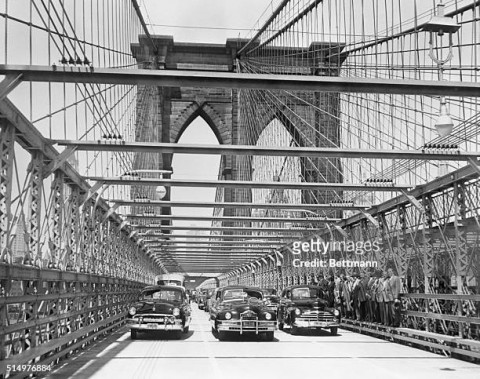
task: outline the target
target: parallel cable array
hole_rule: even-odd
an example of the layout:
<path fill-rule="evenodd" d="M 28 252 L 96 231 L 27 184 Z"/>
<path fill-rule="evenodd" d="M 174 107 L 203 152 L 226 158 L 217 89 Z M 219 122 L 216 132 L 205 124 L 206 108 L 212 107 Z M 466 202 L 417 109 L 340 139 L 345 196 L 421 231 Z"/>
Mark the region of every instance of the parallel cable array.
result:
<path fill-rule="evenodd" d="M 142 30 L 139 19 L 131 0 L 86 0 L 79 2 L 71 2 L 63 0 L 4 0 L 0 6 L 0 28 L 5 36 L 0 43 L 0 63 L 50 66 L 54 68 L 88 69 L 105 68 L 136 68 L 139 64 L 132 55 L 131 44 L 137 42 Z M 25 82 L 7 96 L 46 138 L 80 140 L 101 140 L 113 143 L 124 141 L 134 141 L 137 119 L 137 86 L 126 85 L 33 83 Z M 116 176 L 132 169 L 134 161 L 134 153 L 76 152 L 67 160 L 81 175 Z M 17 221 L 16 228 L 28 238 L 27 227 L 23 225 L 29 204 L 26 198 L 31 175 L 25 169 L 31 158 L 30 152 L 16 148 L 15 182 L 13 186 L 14 198 L 12 205 L 12 214 Z M 51 176 L 45 180 L 41 210 L 47 213 L 56 212 L 53 208 L 55 197 L 62 196 L 67 207 L 71 194 L 70 186 L 65 186 L 63 195 L 50 190 L 55 179 Z M 55 238 L 50 217 L 42 217 L 42 250 L 48 255 L 49 246 Z M 106 189 L 102 194 L 106 197 L 128 197 L 130 189 L 117 186 Z"/>
<path fill-rule="evenodd" d="M 290 0 L 262 33 L 239 57 L 239 71 L 254 73 L 340 76 L 356 78 L 379 78 L 405 80 L 437 80 L 439 70 L 429 56 L 429 34 L 420 28 L 433 16 L 434 4 L 422 1 L 348 0 Z M 242 110 L 242 126 L 249 130 L 251 138 L 248 143 L 254 145 L 270 117 L 280 120 L 290 133 L 297 146 L 325 146 L 370 149 L 435 149 L 439 151 L 478 150 L 479 136 L 479 105 L 475 98 L 447 97 L 451 115 L 456 125 L 451 135 L 439 138 L 433 126 L 439 111 L 439 98 L 435 96 L 343 93 L 322 94 L 286 91 L 242 90 L 241 95 L 244 106 Z M 304 162 L 320 181 L 371 182 L 422 184 L 461 165 L 456 163 L 444 164 L 407 160 L 366 159 L 321 159 L 320 162 Z M 479 1 L 445 1 L 446 15 L 453 17 L 462 27 L 453 37 L 453 59 L 444 66 L 443 78 L 452 81 L 478 82 L 480 7 Z M 391 193 L 344 193 L 330 195 L 340 201 L 353 201 L 363 204 L 375 204 L 392 197 Z M 435 54 L 445 57 L 448 52 L 448 36 L 433 40 Z M 302 181 L 313 181 L 302 172 Z M 266 171 L 273 171 L 273 164 L 264 166 Z"/>

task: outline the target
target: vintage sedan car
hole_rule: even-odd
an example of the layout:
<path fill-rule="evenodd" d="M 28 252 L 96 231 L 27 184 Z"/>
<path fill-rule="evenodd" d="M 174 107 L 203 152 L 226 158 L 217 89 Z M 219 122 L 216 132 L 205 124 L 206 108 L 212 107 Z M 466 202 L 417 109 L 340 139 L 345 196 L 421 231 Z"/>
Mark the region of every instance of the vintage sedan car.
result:
<path fill-rule="evenodd" d="M 277 313 L 280 301 L 280 299 L 275 288 L 262 288 L 262 290 L 264 297 L 265 305 L 271 310 L 276 313 Z"/>
<path fill-rule="evenodd" d="M 137 332 L 162 331 L 172 332 L 175 338 L 180 338 L 182 332 L 188 333 L 191 320 L 191 309 L 187 299 L 184 287 L 159 285 L 147 287 L 141 291 L 138 301 L 129 310 L 129 314 L 128 325 L 130 329 L 132 339 L 137 339 Z"/>
<path fill-rule="evenodd" d="M 197 291 L 196 301 L 199 309 L 203 310 L 205 308 L 206 296 L 206 290 L 201 290 Z"/>
<path fill-rule="evenodd" d="M 278 312 L 278 327 L 283 331 L 284 325 L 288 325 L 291 329 L 291 334 L 296 334 L 299 329 L 330 329 L 331 335 L 336 335 L 340 321 L 340 311 L 334 308 L 328 307 L 328 301 L 321 287 L 313 285 L 298 285 L 285 288 L 283 292 Z"/>
<path fill-rule="evenodd" d="M 276 329 L 276 314 L 267 308 L 264 302 L 263 293 L 261 289 L 256 287 L 238 286 L 227 286 L 218 289 L 215 294 L 215 299 L 210 310 L 210 317 L 212 328 L 212 334 L 221 341 L 227 339 L 229 334 L 238 333 L 240 334 L 251 333 L 258 335 L 262 334 L 267 341 L 272 341 L 274 338 L 274 332 Z"/>

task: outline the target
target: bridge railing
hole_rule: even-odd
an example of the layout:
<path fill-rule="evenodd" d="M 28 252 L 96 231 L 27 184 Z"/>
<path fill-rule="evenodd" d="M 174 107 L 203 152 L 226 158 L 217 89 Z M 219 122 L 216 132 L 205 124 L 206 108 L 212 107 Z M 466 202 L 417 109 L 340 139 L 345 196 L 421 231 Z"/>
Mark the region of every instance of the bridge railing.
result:
<path fill-rule="evenodd" d="M 402 326 L 410 328 L 448 335 L 461 337 L 476 340 L 480 340 L 480 295 L 458 294 L 403 294 L 402 299 L 403 306 L 402 317 Z"/>
<path fill-rule="evenodd" d="M 17 279 L 10 282 L 10 296 L 0 296 L 0 374 L 4 377 L 13 377 L 17 374 L 25 375 L 29 373 L 7 370 L 8 365 L 39 365 L 45 367 L 83 347 L 103 334 L 124 323 L 129 306 L 144 284 L 136 281 L 92 274 L 62 271 L 50 269 L 41 269 L 19 265 L 0 265 L 1 272 Z"/>

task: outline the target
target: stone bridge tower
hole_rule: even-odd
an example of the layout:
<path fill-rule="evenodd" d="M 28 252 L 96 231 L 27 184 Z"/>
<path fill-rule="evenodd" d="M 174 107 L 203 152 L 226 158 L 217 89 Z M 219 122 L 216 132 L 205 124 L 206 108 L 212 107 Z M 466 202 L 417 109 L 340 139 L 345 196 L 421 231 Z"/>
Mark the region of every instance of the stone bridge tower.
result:
<path fill-rule="evenodd" d="M 299 100 L 293 110 L 317 129 L 320 133 L 313 132 L 293 123 L 289 113 L 292 109 L 281 111 L 277 109 L 261 110 L 264 117 L 254 132 L 248 132 L 242 127 L 240 113 L 242 104 L 240 90 L 224 88 L 171 88 L 147 86 L 138 86 L 136 140 L 140 141 L 174 143 L 178 141 L 183 132 L 196 117 L 200 116 L 207 122 L 221 144 L 241 145 L 255 144 L 262 131 L 274 118 L 278 118 L 289 131 L 296 142 L 301 146 L 314 144 L 325 147 L 339 145 L 340 137 L 340 130 L 338 118 L 339 108 L 339 95 L 328 93 L 298 93 Z M 223 44 L 178 43 L 170 36 L 152 36 L 153 43 L 143 35 L 139 37 L 139 44 L 132 44 L 132 52 L 138 63 L 138 68 L 149 69 L 186 70 L 228 72 L 239 71 L 237 53 L 249 40 L 229 39 Z M 340 161 L 335 161 L 336 169 L 331 168 L 332 164 L 326 164 L 326 158 L 301 159 L 302 175 L 308 182 L 342 182 Z M 309 49 L 313 52 L 310 61 L 300 60 L 293 65 L 297 67 L 296 73 L 311 75 L 338 75 L 338 69 L 333 69 L 326 63 L 327 57 L 332 50 L 332 45 L 312 44 Z M 220 177 L 225 180 L 251 180 L 251 172 L 245 172 L 245 167 L 249 167 L 249 157 L 239 156 L 224 156 L 222 159 Z M 156 169 L 171 170 L 172 154 L 136 153 L 134 165 Z M 226 188 L 223 201 L 228 202 L 251 202 L 251 190 Z M 302 195 L 302 203 L 328 203 L 333 199 L 325 191 L 319 190 Z M 225 215 L 240 215 L 239 212 L 225 210 Z M 265 108 L 266 104 L 250 104 L 249 106 Z M 162 207 L 163 214 L 169 214 L 170 210 Z M 329 112 L 322 112 L 318 110 L 327 107 Z M 166 200 L 170 198 L 170 192 L 167 188 Z M 328 136 L 324 139 L 319 138 L 318 134 Z M 318 105 L 312 108 L 309 103 Z M 301 100 L 308 97 L 307 102 Z"/>

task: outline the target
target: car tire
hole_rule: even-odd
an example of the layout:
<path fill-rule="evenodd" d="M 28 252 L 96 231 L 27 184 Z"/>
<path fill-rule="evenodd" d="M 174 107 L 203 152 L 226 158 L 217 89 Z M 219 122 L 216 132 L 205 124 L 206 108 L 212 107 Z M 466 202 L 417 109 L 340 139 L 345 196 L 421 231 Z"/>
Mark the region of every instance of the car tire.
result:
<path fill-rule="evenodd" d="M 278 329 L 280 330 L 284 330 L 284 323 L 282 322 L 283 323 L 278 323 Z"/>
<path fill-rule="evenodd" d="M 338 329 L 337 327 L 334 327 L 330 328 L 330 331 L 331 335 L 336 336 L 338 333 Z"/>
<path fill-rule="evenodd" d="M 227 332 L 223 331 L 218 331 L 218 337 L 219 341 L 226 341 L 228 337 L 228 336 Z"/>
<path fill-rule="evenodd" d="M 177 340 L 181 339 L 182 334 L 181 331 L 173 331 L 172 334 L 173 339 Z"/>
<path fill-rule="evenodd" d="M 212 335 L 217 339 L 219 338 L 218 335 L 218 331 L 213 327 L 212 326 L 211 331 Z"/>
<path fill-rule="evenodd" d="M 131 330 L 131 334 L 130 332 L 131 336 L 132 341 L 133 340 L 137 339 L 137 331 L 132 329 Z"/>
<path fill-rule="evenodd" d="M 291 328 L 291 335 L 297 335 L 298 333 L 298 327 L 294 325 L 292 325 Z"/>
<path fill-rule="evenodd" d="M 187 334 L 188 332 L 189 334 L 189 326 L 188 326 L 183 329 L 183 333 Z"/>
<path fill-rule="evenodd" d="M 272 331 L 267 331 L 266 333 L 265 331 L 264 337 L 265 335 L 265 340 L 270 342 L 274 340 L 274 332 Z"/>

